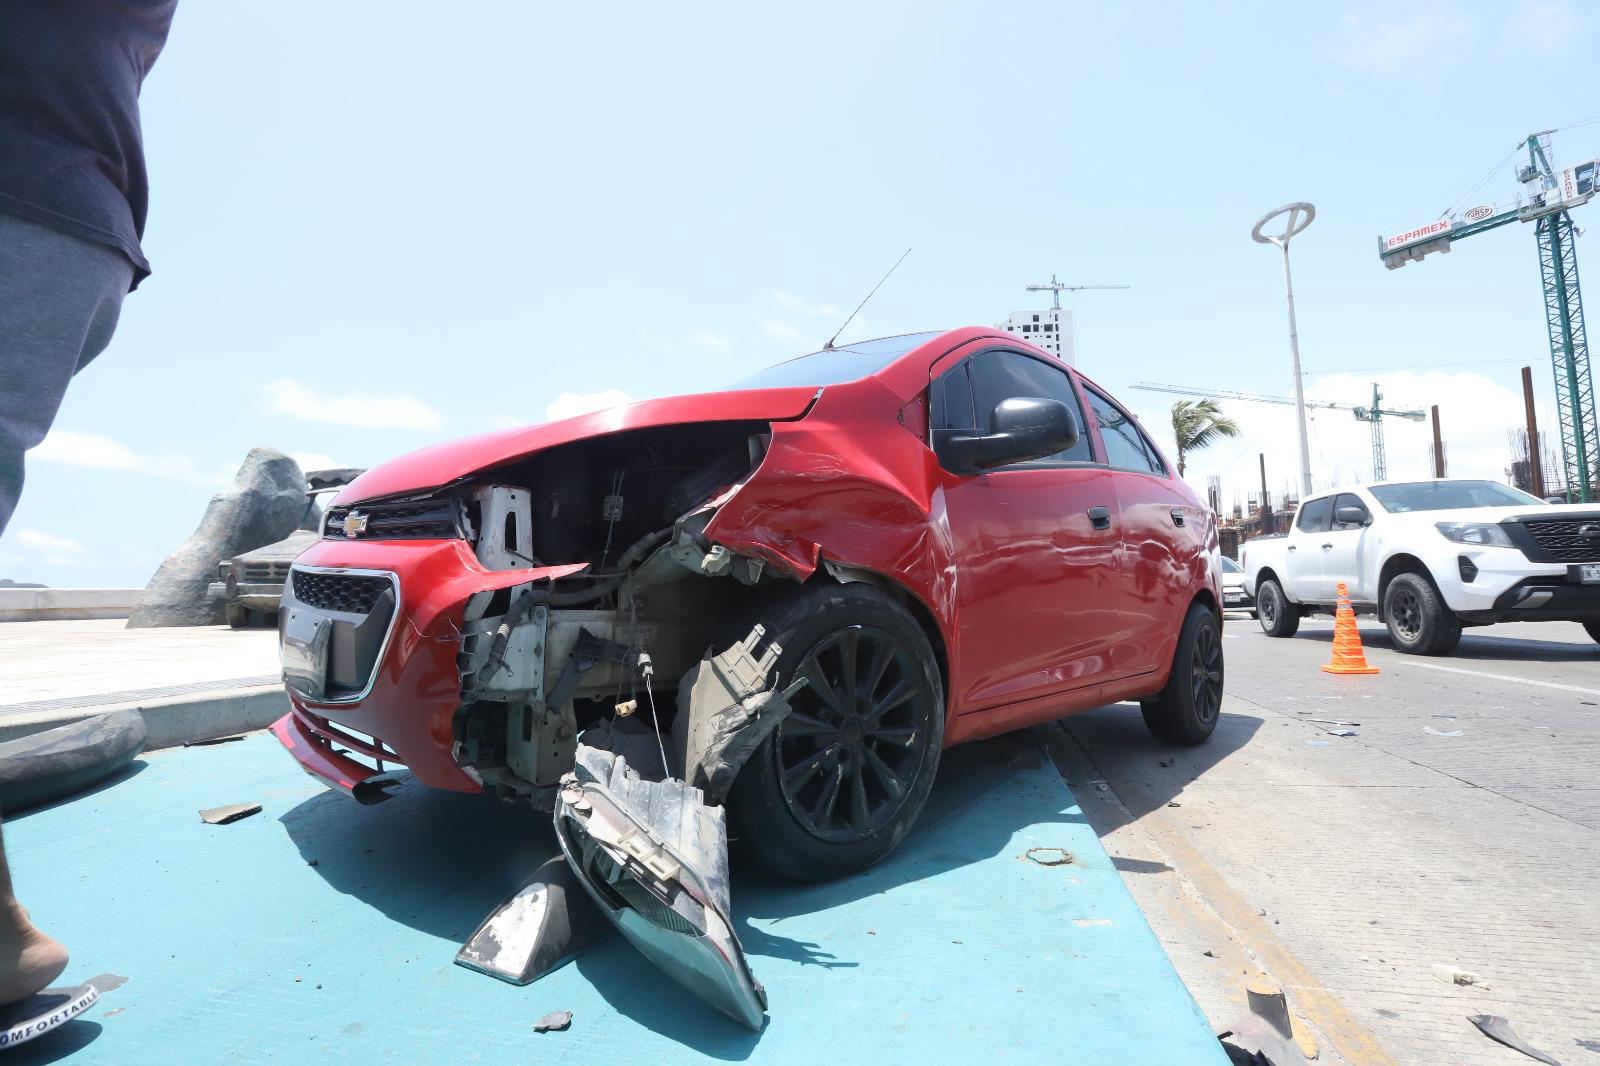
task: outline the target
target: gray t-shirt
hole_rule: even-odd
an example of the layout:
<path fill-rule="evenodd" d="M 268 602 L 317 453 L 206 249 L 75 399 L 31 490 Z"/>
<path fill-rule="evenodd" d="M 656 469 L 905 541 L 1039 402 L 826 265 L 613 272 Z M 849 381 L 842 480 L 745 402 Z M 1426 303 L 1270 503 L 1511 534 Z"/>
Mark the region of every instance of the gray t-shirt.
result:
<path fill-rule="evenodd" d="M 135 267 L 134 286 L 150 271 L 140 246 L 149 200 L 138 108 L 139 89 L 165 44 L 177 0 L 3 0 L 0 4 L 0 208 L 64 232 L 114 247 L 127 255 Z"/>

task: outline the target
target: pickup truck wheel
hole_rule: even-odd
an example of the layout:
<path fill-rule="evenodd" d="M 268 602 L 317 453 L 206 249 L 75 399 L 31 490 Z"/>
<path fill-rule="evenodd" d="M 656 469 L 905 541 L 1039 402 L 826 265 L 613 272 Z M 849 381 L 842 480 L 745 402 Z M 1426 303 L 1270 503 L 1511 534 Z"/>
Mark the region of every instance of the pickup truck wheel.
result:
<path fill-rule="evenodd" d="M 797 880 L 820 881 L 855 873 L 881 860 L 907 835 L 929 796 L 942 749 L 945 702 L 936 657 L 920 625 L 900 603 L 874 587 L 858 583 L 842 585 L 821 584 L 762 612 L 758 619 L 782 648 L 770 684 L 779 690 L 801 676 L 810 682 L 791 699 L 791 712 L 756 750 L 733 784 L 726 806 L 734 836 L 753 859 L 774 873 Z"/>
<path fill-rule="evenodd" d="M 1198 602 L 1191 607 L 1180 635 L 1167 685 L 1160 693 L 1140 704 L 1143 718 L 1151 733 L 1167 744 L 1196 745 L 1208 739 L 1217 724 L 1224 687 L 1224 663 L 1221 627 L 1217 614 Z"/>
<path fill-rule="evenodd" d="M 1459 644 L 1462 628 L 1459 619 L 1445 604 L 1432 584 L 1425 576 L 1414 572 L 1406 572 L 1393 577 L 1384 593 L 1384 617 L 1392 642 L 1397 650 L 1408 654 L 1431 655 L 1447 654 Z"/>
<path fill-rule="evenodd" d="M 1301 618 L 1300 612 L 1297 606 L 1289 602 L 1278 581 L 1272 577 L 1262 582 L 1257 592 L 1257 609 L 1255 613 L 1263 631 L 1270 637 L 1291 637 L 1296 634 Z"/>
<path fill-rule="evenodd" d="M 251 621 L 251 612 L 249 608 L 237 603 L 230 603 L 225 606 L 225 616 L 227 624 L 232 628 L 237 629 L 249 628 Z"/>

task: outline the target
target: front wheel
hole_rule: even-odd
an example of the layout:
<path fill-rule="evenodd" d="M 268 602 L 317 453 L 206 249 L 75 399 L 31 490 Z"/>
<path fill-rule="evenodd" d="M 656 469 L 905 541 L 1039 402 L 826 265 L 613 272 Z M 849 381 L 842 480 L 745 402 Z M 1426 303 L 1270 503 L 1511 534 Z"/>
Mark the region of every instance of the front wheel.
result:
<path fill-rule="evenodd" d="M 1216 614 L 1203 604 L 1197 603 L 1190 608 L 1180 634 L 1167 684 L 1159 693 L 1141 703 L 1143 718 L 1151 733 L 1167 744 L 1196 745 L 1207 740 L 1217 725 L 1224 686 L 1224 660 L 1221 642 L 1221 624 Z"/>
<path fill-rule="evenodd" d="M 759 747 L 736 779 L 726 804 L 733 834 L 753 859 L 773 872 L 796 880 L 821 881 L 857 872 L 883 859 L 905 837 L 928 799 L 942 749 L 945 703 L 937 661 L 926 635 L 914 617 L 891 596 L 866 584 L 818 584 L 755 618 L 783 649 L 770 679 L 771 689 L 782 689 L 801 676 L 809 683 L 790 699 L 791 712 Z"/>
<path fill-rule="evenodd" d="M 1436 655 L 1448 653 L 1459 644 L 1462 628 L 1459 618 L 1451 611 L 1427 577 L 1412 571 L 1394 576 L 1384 591 L 1384 619 L 1394 647 L 1405 654 Z"/>
<path fill-rule="evenodd" d="M 1297 632 L 1301 618 L 1299 608 L 1288 600 L 1279 583 L 1274 577 L 1263 580 L 1257 592 L 1257 608 L 1255 613 L 1263 631 L 1270 637 L 1292 637 Z"/>

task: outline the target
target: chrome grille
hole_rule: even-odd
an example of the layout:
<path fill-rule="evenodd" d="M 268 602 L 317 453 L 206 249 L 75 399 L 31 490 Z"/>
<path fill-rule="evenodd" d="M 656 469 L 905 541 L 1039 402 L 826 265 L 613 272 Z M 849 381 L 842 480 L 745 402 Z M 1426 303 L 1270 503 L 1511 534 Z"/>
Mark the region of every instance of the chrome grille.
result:
<path fill-rule="evenodd" d="M 338 612 L 364 614 L 370 613 L 378 598 L 392 586 L 389 580 L 379 576 L 314 572 L 296 569 L 293 573 L 293 594 L 300 602 L 317 609 Z"/>
<path fill-rule="evenodd" d="M 249 562 L 242 565 L 240 578 L 244 583 L 263 584 L 281 584 L 288 579 L 291 563 L 285 562 Z"/>
<path fill-rule="evenodd" d="M 1545 519 L 1525 520 L 1525 526 L 1541 550 L 1551 561 L 1572 562 L 1600 561 L 1600 515 L 1568 519 Z"/>
<path fill-rule="evenodd" d="M 460 536 L 456 501 L 450 497 L 403 502 L 342 505 L 329 509 L 324 527 L 326 539 L 456 539 Z M 364 517 L 365 523 L 350 533 L 346 533 L 346 518 L 352 514 L 356 515 L 358 523 Z"/>

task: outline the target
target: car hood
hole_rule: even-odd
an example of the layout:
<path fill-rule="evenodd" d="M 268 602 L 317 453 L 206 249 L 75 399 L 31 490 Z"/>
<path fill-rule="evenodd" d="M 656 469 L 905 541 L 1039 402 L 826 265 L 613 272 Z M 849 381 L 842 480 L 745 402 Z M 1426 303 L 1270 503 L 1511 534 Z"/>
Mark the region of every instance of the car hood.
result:
<path fill-rule="evenodd" d="M 643 428 L 717 421 L 785 421 L 803 417 L 821 390 L 807 386 L 698 394 L 641 401 L 557 421 L 488 433 L 429 446 L 369 469 L 342 490 L 332 504 L 348 504 L 440 487 L 483 470 L 560 444 Z"/>
<path fill-rule="evenodd" d="M 1576 519 L 1588 513 L 1584 509 L 1563 505 L 1528 504 L 1519 506 L 1463 508 L 1391 513 L 1390 518 L 1396 522 L 1432 527 L 1435 523 L 1450 522 L 1496 523 L 1517 518 L 1546 519 Z"/>

